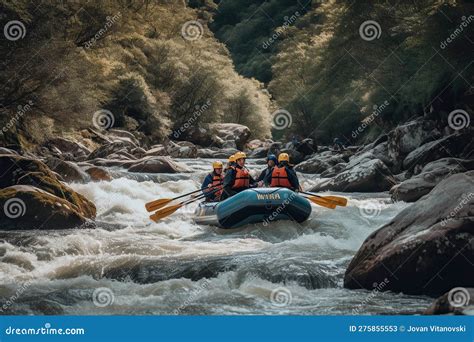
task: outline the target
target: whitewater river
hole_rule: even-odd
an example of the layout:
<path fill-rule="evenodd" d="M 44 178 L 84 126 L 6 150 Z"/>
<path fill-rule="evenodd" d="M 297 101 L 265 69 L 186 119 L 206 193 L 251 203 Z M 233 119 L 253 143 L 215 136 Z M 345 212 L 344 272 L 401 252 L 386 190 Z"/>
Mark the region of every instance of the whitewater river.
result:
<path fill-rule="evenodd" d="M 70 185 L 96 204 L 98 228 L 55 231 L 0 232 L 0 311 L 9 314 L 292 314 L 298 315 L 339 314 L 404 314 L 419 313 L 433 302 L 429 297 L 403 295 L 375 290 L 347 290 L 342 287 L 344 272 L 352 257 L 369 234 L 388 221 L 409 204 L 391 202 L 387 194 L 345 194 L 349 199 L 348 207 L 331 210 L 314 206 L 310 220 L 302 224 L 291 222 L 278 222 L 266 227 L 262 224 L 252 225 L 242 229 L 225 231 L 212 227 L 193 224 L 192 217 L 196 204 L 189 205 L 158 223 L 151 222 L 144 207 L 146 202 L 162 197 L 171 197 L 196 189 L 205 175 L 210 161 L 181 160 L 198 171 L 192 174 L 158 175 L 131 174 L 117 169 L 112 170 L 115 179 L 109 182 Z M 299 175 L 305 189 L 319 180 L 312 175 Z M 251 162 L 250 168 L 256 170 L 264 167 Z"/>

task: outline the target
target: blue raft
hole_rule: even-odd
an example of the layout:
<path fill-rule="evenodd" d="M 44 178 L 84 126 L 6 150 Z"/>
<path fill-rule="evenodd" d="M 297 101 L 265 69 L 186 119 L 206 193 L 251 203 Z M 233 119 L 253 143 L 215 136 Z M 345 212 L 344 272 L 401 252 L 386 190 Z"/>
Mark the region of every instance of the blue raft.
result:
<path fill-rule="evenodd" d="M 292 220 L 298 222 L 302 222 L 308 219 L 311 213 L 311 205 L 309 201 L 297 193 L 285 188 L 256 188 L 243 191 L 221 202 L 204 202 L 200 203 L 195 213 L 194 221 L 199 224 L 214 225 L 225 229 L 236 228 L 248 224 L 262 222 L 269 222 L 281 220 Z"/>

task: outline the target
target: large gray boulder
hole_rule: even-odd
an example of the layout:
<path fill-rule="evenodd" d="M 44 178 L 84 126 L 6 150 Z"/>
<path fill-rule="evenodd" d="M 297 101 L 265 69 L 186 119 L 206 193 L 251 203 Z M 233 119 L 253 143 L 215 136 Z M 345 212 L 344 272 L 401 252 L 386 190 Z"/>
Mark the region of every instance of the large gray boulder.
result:
<path fill-rule="evenodd" d="M 78 165 L 74 163 L 69 161 L 65 161 L 60 159 L 51 157 L 45 160 L 46 165 L 53 171 L 60 175 L 62 179 L 66 182 L 75 182 L 84 183 L 90 180 L 89 175 L 81 169 Z"/>
<path fill-rule="evenodd" d="M 214 135 L 221 139 L 225 142 L 231 140 L 235 141 L 235 143 L 238 149 L 243 150 L 245 145 L 250 137 L 251 133 L 250 129 L 246 126 L 234 123 L 216 123 L 209 126 L 211 135 Z"/>
<path fill-rule="evenodd" d="M 411 152 L 428 141 L 440 138 L 441 134 L 436 128 L 435 122 L 422 118 L 402 124 L 388 133 L 387 145 L 388 149 L 387 154 L 388 158 L 394 162 L 395 171 L 399 171 L 404 158 Z"/>
<path fill-rule="evenodd" d="M 417 200 L 428 193 L 442 180 L 453 174 L 463 172 L 474 169 L 474 160 L 466 160 L 455 158 L 444 158 L 429 163 L 424 167 L 420 173 L 394 186 L 390 191 L 394 200 L 399 200 L 407 202 L 413 202 Z"/>
<path fill-rule="evenodd" d="M 410 170 L 415 173 L 421 171 L 422 167 L 429 163 L 429 162 L 443 158 L 454 157 L 459 157 L 463 152 L 465 146 L 470 144 L 474 138 L 473 130 L 463 130 L 465 131 L 455 133 L 438 140 L 432 141 L 422 145 L 408 154 L 406 158 L 404 159 L 403 164 L 404 169 Z"/>
<path fill-rule="evenodd" d="M 379 192 L 389 190 L 395 183 L 395 179 L 391 176 L 391 172 L 381 160 L 377 159 L 369 159 L 357 164 L 350 169 L 346 169 L 332 178 L 329 179 L 313 187 L 310 191 L 315 192 L 327 191 L 356 192 Z"/>
<path fill-rule="evenodd" d="M 171 173 L 190 172 L 186 165 L 174 161 L 168 157 L 155 156 L 157 157 L 148 157 L 144 158 L 129 166 L 128 171 L 132 172 L 147 173 Z"/>
<path fill-rule="evenodd" d="M 87 147 L 80 143 L 66 138 L 58 137 L 59 138 L 54 138 L 47 141 L 40 147 L 40 154 L 52 156 L 61 159 L 72 161 L 84 161 L 91 152 Z"/>
<path fill-rule="evenodd" d="M 474 263 L 474 203 L 474 171 L 452 175 L 439 183 L 431 192 L 409 207 L 400 212 L 394 219 L 367 237 L 347 268 L 344 279 L 344 287 L 353 289 L 360 288 L 373 289 L 373 284 L 387 278 L 391 281 L 382 289 L 411 294 L 425 294 L 437 297 L 455 287 L 474 287 Z"/>
<path fill-rule="evenodd" d="M 295 168 L 296 171 L 304 173 L 316 173 L 318 174 L 323 172 L 333 166 L 337 164 L 345 162 L 344 158 L 339 154 L 332 151 L 326 151 L 324 152 L 316 154 L 309 159 L 308 159 L 298 164 Z"/>

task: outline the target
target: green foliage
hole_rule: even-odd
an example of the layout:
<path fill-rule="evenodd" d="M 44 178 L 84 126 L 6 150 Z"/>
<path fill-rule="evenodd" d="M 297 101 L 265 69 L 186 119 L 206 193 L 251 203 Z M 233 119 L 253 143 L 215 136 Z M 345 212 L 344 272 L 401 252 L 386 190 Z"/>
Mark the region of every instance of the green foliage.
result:
<path fill-rule="evenodd" d="M 199 19 L 203 29 L 197 40 L 183 39 L 182 28 L 185 23 L 199 18 L 209 18 L 209 12 L 216 6 L 210 1 L 194 1 L 195 9 L 187 7 L 184 2 L 150 0 L 93 2 L 87 1 L 62 2 L 60 6 L 42 2 L 40 11 L 35 0 L 12 2 L 0 0 L 0 9 L 10 20 L 20 20 L 25 24 L 27 33 L 24 38 L 13 42 L 2 38 L 0 56 L 5 72 L 1 73 L 0 80 L 4 86 L 0 96 L 0 104 L 3 119 L 12 116 L 17 106 L 34 97 L 35 109 L 17 123 L 34 141 L 39 135 L 34 128 L 22 121 L 27 117 L 29 121 L 33 116 L 46 117 L 52 121 L 52 131 L 42 136 L 61 134 L 66 130 L 74 131 L 92 126 L 93 113 L 102 108 L 109 109 L 115 115 L 115 126 L 143 132 L 155 143 L 167 137 L 173 128 L 179 127 L 195 114 L 196 108 L 208 103 L 212 104 L 193 122 L 198 125 L 221 121 L 235 97 L 249 104 L 256 121 L 269 121 L 269 96 L 262 91 L 260 83 L 247 80 L 236 73 L 226 47 L 214 38 L 207 28 L 206 21 Z M 253 133 L 255 137 L 269 136 L 270 129 L 264 125 L 257 125 Z M 246 91 L 240 92 L 245 83 Z"/>
<path fill-rule="evenodd" d="M 275 35 L 275 41 L 280 40 L 288 30 L 285 24 L 289 27 L 297 24 L 299 17 L 303 15 L 312 3 L 307 0 L 299 2 L 292 0 L 222 0 L 215 14 L 211 28 L 215 33 L 217 38 L 227 45 L 231 53 L 238 72 L 247 77 L 253 77 L 265 83 L 269 82 L 272 77 L 270 60 L 277 50 L 276 43 L 269 40 Z M 276 34 L 279 27 L 283 28 L 280 33 Z"/>
<path fill-rule="evenodd" d="M 427 115 L 438 120 L 454 108 L 464 108 L 467 102 L 466 96 L 473 73 L 472 56 L 466 52 L 474 39 L 472 27 L 468 28 L 444 49 L 440 45 L 461 23 L 472 11 L 472 6 L 463 1 L 442 2 L 431 0 L 425 0 L 414 3 L 398 3 L 393 8 L 389 2 L 355 2 L 350 5 L 344 1 L 325 2 L 314 8 L 303 17 L 297 29 L 291 31 L 290 36 L 279 44 L 280 50 L 273 65 L 273 78 L 268 87 L 279 105 L 292 113 L 294 125 L 291 130 L 328 142 L 335 136 L 344 136 L 352 141 L 351 132 L 357 128 L 362 120 L 373 112 L 373 108 L 388 100 L 389 104 L 371 124 L 379 127 L 378 131 L 388 130 L 396 124 L 417 115 Z M 369 41 L 361 39 L 358 28 L 365 20 L 374 20 L 380 24 L 381 32 L 380 38 Z M 364 132 L 372 134 L 378 130 L 370 128 Z"/>

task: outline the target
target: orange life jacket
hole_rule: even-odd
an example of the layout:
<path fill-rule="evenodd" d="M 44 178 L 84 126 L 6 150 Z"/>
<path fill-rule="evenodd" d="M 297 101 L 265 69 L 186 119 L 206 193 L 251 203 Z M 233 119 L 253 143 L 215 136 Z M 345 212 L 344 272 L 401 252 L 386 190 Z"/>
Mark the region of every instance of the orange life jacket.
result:
<path fill-rule="evenodd" d="M 219 199 L 221 195 L 223 190 L 222 187 L 223 178 L 222 174 L 220 175 L 218 175 L 214 173 L 212 173 L 212 181 L 211 186 L 217 188 L 214 188 L 211 190 L 220 189 L 214 193 L 214 196 L 218 199 Z M 217 186 L 221 185 L 220 186 L 220 187 Z"/>
<path fill-rule="evenodd" d="M 232 189 L 249 188 L 250 180 L 249 172 L 246 168 L 242 168 L 236 167 L 231 167 L 236 171 L 236 175 L 235 178 L 233 186 L 232 184 Z"/>
<path fill-rule="evenodd" d="M 279 187 L 292 188 L 292 186 L 288 178 L 288 175 L 285 167 L 279 167 L 275 166 L 273 169 L 270 187 Z"/>

